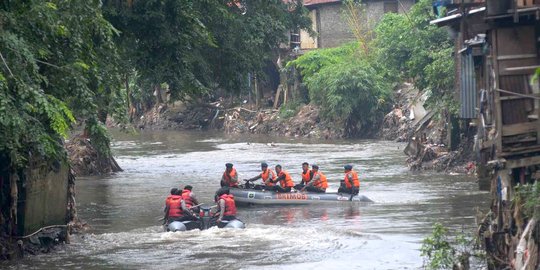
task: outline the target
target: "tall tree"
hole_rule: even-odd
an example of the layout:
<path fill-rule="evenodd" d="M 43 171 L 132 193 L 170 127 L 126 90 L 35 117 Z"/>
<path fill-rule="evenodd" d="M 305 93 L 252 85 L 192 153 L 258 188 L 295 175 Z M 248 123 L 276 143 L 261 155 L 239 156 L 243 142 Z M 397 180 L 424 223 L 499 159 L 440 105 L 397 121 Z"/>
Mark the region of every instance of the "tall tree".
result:
<path fill-rule="evenodd" d="M 86 119 L 90 120 L 98 118 L 98 108 L 103 111 L 109 110 L 111 100 L 118 91 L 116 66 L 117 56 L 112 37 L 115 30 L 103 17 L 99 0 L 74 0 L 70 1 L 54 0 L 49 1 L 29 0 L 24 1 L 6 0 L 0 4 L 0 138 L 0 152 L 7 153 L 14 167 L 24 167 L 29 155 L 38 154 L 55 159 L 66 158 L 61 143 L 75 119 Z M 95 128 L 97 135 L 104 135 L 99 128 Z M 108 150 L 108 142 L 103 137 Z M 97 120 L 89 123 L 97 124 Z"/>
<path fill-rule="evenodd" d="M 104 13 L 114 26 L 121 32 L 117 40 L 124 63 L 124 73 L 131 73 L 135 69 L 142 79 L 142 83 L 154 90 L 163 83 L 167 83 L 177 97 L 198 93 L 205 90 L 203 83 L 199 80 L 200 76 L 195 72 L 199 63 L 196 57 L 196 50 L 202 46 L 211 46 L 212 40 L 208 31 L 201 21 L 201 15 L 196 8 L 196 1 L 186 0 L 152 0 L 142 1 L 104 0 Z"/>
<path fill-rule="evenodd" d="M 162 83 L 168 83 L 173 99 L 181 99 L 187 96 L 192 96 L 218 89 L 235 92 L 247 85 L 247 72 L 259 72 L 263 69 L 265 62 L 275 56 L 280 43 L 288 41 L 288 31 L 297 28 L 309 28 L 310 22 L 300 0 L 289 1 L 275 0 L 254 0 L 244 1 L 222 0 L 154 0 L 142 1 L 106 0 L 103 7 L 105 15 L 121 33 L 117 42 L 121 47 L 122 57 L 126 73 L 138 71 L 142 91 L 152 91 Z"/>
<path fill-rule="evenodd" d="M 201 13 L 211 15 L 203 17 L 203 21 L 213 36 L 215 45 L 202 48 L 203 54 L 208 56 L 207 60 L 215 85 L 229 92 L 237 92 L 243 88 L 247 87 L 247 74 L 251 72 L 261 73 L 267 62 L 277 60 L 278 50 L 281 44 L 287 43 L 289 39 L 288 32 L 300 29 L 310 29 L 311 22 L 307 15 L 307 11 L 303 6 L 302 1 L 296 0 L 289 1 L 277 0 L 268 0 L 232 1 L 209 1 L 200 1 Z"/>

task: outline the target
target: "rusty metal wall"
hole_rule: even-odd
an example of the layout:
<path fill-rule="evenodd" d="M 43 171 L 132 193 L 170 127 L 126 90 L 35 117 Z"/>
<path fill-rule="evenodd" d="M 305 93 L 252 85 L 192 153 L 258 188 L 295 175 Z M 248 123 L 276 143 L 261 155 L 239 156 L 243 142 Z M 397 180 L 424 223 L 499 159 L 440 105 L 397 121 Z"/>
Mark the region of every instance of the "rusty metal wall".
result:
<path fill-rule="evenodd" d="M 460 118 L 471 119 L 476 118 L 477 114 L 476 107 L 477 109 L 477 100 L 476 79 L 474 62 L 473 57 L 469 50 L 467 50 L 461 54 L 461 80 L 460 84 L 461 86 L 460 97 L 461 105 L 460 114 Z"/>

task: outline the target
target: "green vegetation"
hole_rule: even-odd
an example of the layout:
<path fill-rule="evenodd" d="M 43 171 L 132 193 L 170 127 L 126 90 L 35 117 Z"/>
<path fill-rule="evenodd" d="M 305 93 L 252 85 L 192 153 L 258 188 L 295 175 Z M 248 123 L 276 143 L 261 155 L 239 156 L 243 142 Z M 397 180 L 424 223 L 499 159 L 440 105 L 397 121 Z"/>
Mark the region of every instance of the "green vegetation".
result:
<path fill-rule="evenodd" d="M 433 230 L 431 235 L 424 239 L 422 244 L 421 251 L 421 255 L 426 259 L 424 265 L 426 269 L 451 269 L 454 262 L 454 250 L 450 243 L 450 240 L 448 236 L 448 229 L 444 227 L 439 223 L 435 223 L 433 226 Z"/>
<path fill-rule="evenodd" d="M 516 206 L 521 208 L 523 214 L 528 218 L 532 218 L 535 213 L 535 208 L 540 207 L 540 185 L 538 181 L 535 181 L 534 184 L 530 184 L 522 185 L 518 184 L 515 188 L 514 204 L 516 202 Z"/>
<path fill-rule="evenodd" d="M 540 77 L 540 68 L 536 69 L 535 73 L 531 79 L 531 84 L 537 82 L 538 82 L 538 81 Z"/>
<path fill-rule="evenodd" d="M 120 33 L 117 38 L 117 42 L 123 63 L 123 78 L 133 77 L 133 71 L 137 72 L 138 84 L 142 86 L 139 90 L 151 94 L 143 96 L 139 93 L 131 94 L 146 98 L 152 98 L 152 91 L 158 90 L 161 83 L 167 83 L 173 99 L 183 99 L 189 96 L 196 96 L 217 90 L 236 93 L 248 87 L 248 73 L 260 73 L 265 65 L 274 55 L 280 43 L 289 41 L 287 34 L 290 29 L 309 28 L 310 22 L 300 1 L 292 1 L 288 3 L 278 0 L 231 1 L 227 0 L 155 0 L 137 1 L 105 0 L 103 6 L 104 15 Z"/>
<path fill-rule="evenodd" d="M 466 236 L 463 232 L 459 233 L 453 238 L 449 237 L 449 229 L 438 223 L 434 223 L 431 234 L 423 240 L 421 248 L 421 256 L 424 257 L 424 268 L 431 270 L 454 269 L 453 265 L 462 265 L 463 267 L 457 269 L 469 269 L 469 258 L 471 255 L 476 256 L 480 255 L 473 252 L 473 248 L 475 240 L 473 238 Z"/>
<path fill-rule="evenodd" d="M 293 101 L 282 105 L 279 109 L 279 116 L 284 119 L 286 119 L 292 117 L 297 114 L 301 106 L 301 103 L 299 102 Z"/>
<path fill-rule="evenodd" d="M 375 65 L 370 64 L 370 60 L 363 56 L 363 51 L 359 49 L 358 43 L 354 42 L 337 48 L 317 50 L 306 54 L 289 63 L 300 69 L 304 81 L 309 91 L 310 100 L 320 106 L 323 119 L 343 124 L 348 134 L 354 136 L 362 133 L 366 134 L 366 129 L 374 130 L 374 126 L 378 125 L 389 105 L 391 85 L 381 76 Z"/>
<path fill-rule="evenodd" d="M 375 29 L 376 36 L 373 40 L 371 32 L 360 29 L 353 29 L 358 41 L 335 48 L 312 51 L 289 63 L 298 68 L 309 91 L 310 101 L 320 106 L 323 119 L 341 122 L 349 136 L 363 136 L 375 130 L 389 108 L 392 88 L 402 81 L 412 80 L 419 89 L 431 91 L 433 97 L 430 101 L 433 107 L 445 108 L 452 104 L 452 93 L 454 77 L 452 50 L 453 45 L 445 30 L 429 24 L 430 20 L 434 18 L 431 12 L 431 1 L 423 0 L 413 6 L 408 15 L 387 13 Z M 349 13 L 353 14 L 357 3 L 347 2 L 346 6 Z M 349 16 L 349 21 L 353 26 L 359 19 L 354 16 Z"/>
<path fill-rule="evenodd" d="M 442 101 L 446 104 L 451 102 L 454 83 L 454 68 L 453 43 L 448 34 L 446 29 L 429 24 L 429 21 L 435 18 L 432 12 L 431 0 L 422 0 L 413 6 L 408 15 L 387 13 L 376 28 L 377 37 L 372 44 L 378 49 L 377 62 L 382 64 L 385 77 L 395 82 L 411 79 L 420 90 L 427 90 L 432 92 L 430 103 L 433 104 Z"/>
<path fill-rule="evenodd" d="M 106 113 L 113 105 L 109 99 L 117 93 L 119 80 L 115 72 L 117 59 L 115 45 L 112 39 L 115 29 L 101 16 L 100 1 L 75 1 L 3 1 L 0 5 L 0 51 L 1 55 L 0 70 L 0 139 L 0 152 L 8 157 L 13 168 L 20 168 L 24 166 L 31 155 L 40 155 L 52 159 L 63 159 L 65 155 L 62 146 L 62 139 L 66 137 L 71 125 L 78 119 L 98 119 L 98 112 Z"/>
<path fill-rule="evenodd" d="M 266 61 L 272 57 L 281 42 L 287 41 L 288 29 L 308 28 L 310 22 L 300 1 L 263 0 L 245 1 L 213 0 L 149 0 L 143 1 L 121 0 L 25 1 L 7 0 L 0 3 L 0 136 L 0 154 L 9 158 L 12 168 L 23 168 L 31 155 L 39 154 L 50 160 L 65 158 L 62 142 L 74 123 L 84 123 L 84 131 L 100 154 L 107 158 L 110 154 L 108 134 L 104 124 L 108 116 L 112 115 L 116 121 L 127 121 L 127 111 L 137 107 L 148 109 L 161 99 L 161 94 L 156 101 L 153 93 L 163 91 L 162 86 L 167 85 L 173 100 L 182 99 L 188 96 L 199 96 L 214 90 L 237 92 L 246 88 L 248 73 L 261 73 Z"/>
<path fill-rule="evenodd" d="M 351 134 L 358 134 L 365 127 L 370 128 L 376 126 L 380 121 L 388 109 L 390 93 L 390 88 L 389 84 L 385 82 L 384 78 L 378 74 L 377 70 L 367 62 L 359 59 L 342 62 L 325 68 L 316 76 L 308 78 L 305 82 L 310 92 L 310 99 L 318 101 L 318 105 L 321 106 L 321 112 L 323 117 L 332 121 L 343 122 L 348 133 Z"/>

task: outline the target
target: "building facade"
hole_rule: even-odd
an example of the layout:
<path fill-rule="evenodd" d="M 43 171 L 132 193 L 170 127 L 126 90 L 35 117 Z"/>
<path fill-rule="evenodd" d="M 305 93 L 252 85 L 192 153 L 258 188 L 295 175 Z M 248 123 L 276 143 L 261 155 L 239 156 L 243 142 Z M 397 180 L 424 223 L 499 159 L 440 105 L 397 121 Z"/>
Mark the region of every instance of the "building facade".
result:
<path fill-rule="evenodd" d="M 316 34 L 315 38 L 305 31 L 301 31 L 296 45 L 302 50 L 306 50 L 320 48 L 327 48 L 336 47 L 356 39 L 351 29 L 351 25 L 348 21 L 347 16 L 348 11 L 341 0 L 304 0 L 304 6 L 309 9 L 312 23 L 312 29 Z M 365 12 L 367 16 L 361 16 L 362 22 L 368 24 L 373 27 L 380 21 L 384 14 L 389 12 L 400 13 L 408 12 L 415 2 L 414 0 L 364 0 L 363 4 L 365 8 Z"/>

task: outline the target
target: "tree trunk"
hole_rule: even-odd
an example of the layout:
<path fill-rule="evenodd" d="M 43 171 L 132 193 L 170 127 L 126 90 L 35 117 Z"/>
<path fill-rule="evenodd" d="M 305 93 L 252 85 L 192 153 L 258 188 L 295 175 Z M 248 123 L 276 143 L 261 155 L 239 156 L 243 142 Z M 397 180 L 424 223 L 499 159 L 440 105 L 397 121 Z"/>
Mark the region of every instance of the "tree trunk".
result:
<path fill-rule="evenodd" d="M 106 110 L 100 109 L 102 110 L 98 110 L 98 115 L 97 115 L 99 122 L 103 123 L 101 124 L 106 124 L 107 117 L 108 113 Z"/>
<path fill-rule="evenodd" d="M 133 121 L 134 116 L 136 112 L 136 110 L 133 104 L 130 96 L 129 80 L 129 76 L 127 73 L 125 76 L 125 83 L 127 100 L 128 106 L 129 122 L 132 123 Z"/>
<path fill-rule="evenodd" d="M 156 100 L 157 104 L 162 104 L 163 102 L 163 101 L 161 93 L 161 89 L 160 85 L 155 85 L 154 88 L 154 95 L 156 96 Z"/>
<path fill-rule="evenodd" d="M 259 109 L 261 104 L 261 94 L 258 87 L 257 79 L 257 75 L 255 73 L 254 76 L 254 86 L 256 97 L 256 108 Z"/>
<path fill-rule="evenodd" d="M 276 93 L 274 101 L 273 108 L 276 109 L 278 108 L 280 96 L 283 88 L 282 85 L 279 85 L 277 90 Z"/>

